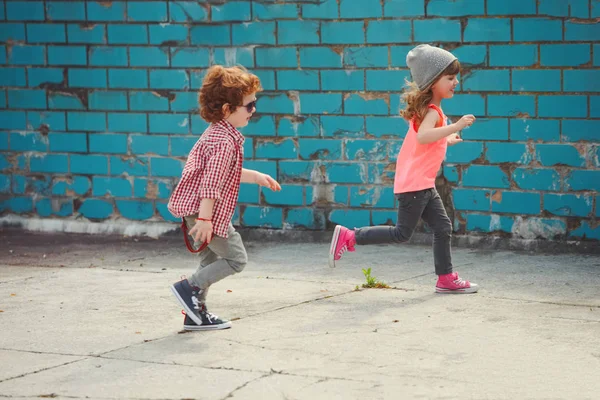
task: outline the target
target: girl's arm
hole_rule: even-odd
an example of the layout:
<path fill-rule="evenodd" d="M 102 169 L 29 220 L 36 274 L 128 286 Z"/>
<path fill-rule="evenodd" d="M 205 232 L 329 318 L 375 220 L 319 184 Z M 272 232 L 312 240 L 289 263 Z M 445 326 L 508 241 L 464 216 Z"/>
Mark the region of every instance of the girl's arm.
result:
<path fill-rule="evenodd" d="M 431 108 L 426 115 L 419 128 L 417 135 L 417 141 L 421 144 L 427 144 L 432 143 L 459 131 L 470 125 L 474 122 L 475 118 L 473 115 L 465 115 L 457 122 L 443 127 L 435 128 L 438 122 L 439 116 L 438 112 L 432 109 Z"/>

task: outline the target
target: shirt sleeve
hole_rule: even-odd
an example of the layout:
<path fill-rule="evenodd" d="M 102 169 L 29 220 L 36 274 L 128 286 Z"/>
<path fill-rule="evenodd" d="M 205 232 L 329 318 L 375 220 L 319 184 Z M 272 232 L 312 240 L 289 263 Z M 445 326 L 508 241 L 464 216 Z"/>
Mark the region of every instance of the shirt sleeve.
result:
<path fill-rule="evenodd" d="M 213 148 L 213 150 L 208 156 L 200 183 L 199 197 L 201 198 L 221 199 L 221 189 L 225 181 L 225 179 L 235 156 L 235 150 L 231 143 L 224 142 Z"/>

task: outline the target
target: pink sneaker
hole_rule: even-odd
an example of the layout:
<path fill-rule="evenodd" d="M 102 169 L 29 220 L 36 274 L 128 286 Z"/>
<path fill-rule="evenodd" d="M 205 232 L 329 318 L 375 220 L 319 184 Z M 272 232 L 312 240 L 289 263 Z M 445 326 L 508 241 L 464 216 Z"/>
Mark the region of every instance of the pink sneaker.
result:
<path fill-rule="evenodd" d="M 436 293 L 450 293 L 455 294 L 472 293 L 476 293 L 479 289 L 477 284 L 466 281 L 462 279 L 457 275 L 459 274 L 455 272 L 453 273 L 439 276 L 436 286 Z"/>
<path fill-rule="evenodd" d="M 354 252 L 355 250 L 354 245 L 356 244 L 355 235 L 354 231 L 346 228 L 338 224 L 335 228 L 332 239 L 329 254 L 329 266 L 334 269 L 335 265 L 335 261 L 339 260 L 346 251 Z"/>

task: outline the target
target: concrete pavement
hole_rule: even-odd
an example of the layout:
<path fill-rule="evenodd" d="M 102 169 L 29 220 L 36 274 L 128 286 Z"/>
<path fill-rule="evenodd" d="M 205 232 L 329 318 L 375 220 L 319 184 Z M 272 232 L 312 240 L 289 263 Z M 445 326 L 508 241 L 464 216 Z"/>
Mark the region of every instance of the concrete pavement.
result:
<path fill-rule="evenodd" d="M 463 277 L 482 284 L 480 293 L 473 295 L 435 295 L 431 248 L 423 246 L 369 246 L 345 256 L 336 269 L 327 268 L 327 243 L 289 244 L 246 242 L 250 260 L 244 272 L 211 287 L 208 305 L 212 312 L 234 320 L 232 330 L 182 333 L 183 317 L 168 287 L 182 275 L 193 273 L 195 262 L 176 235 L 157 240 L 99 236 L 35 234 L 6 229 L 0 232 L 0 397 L 19 398 L 164 399 L 586 399 L 598 399 L 600 368 L 600 257 L 592 255 L 551 255 L 454 248 L 454 266 Z M 360 268 L 366 268 L 394 289 L 355 290 L 365 280 Z"/>

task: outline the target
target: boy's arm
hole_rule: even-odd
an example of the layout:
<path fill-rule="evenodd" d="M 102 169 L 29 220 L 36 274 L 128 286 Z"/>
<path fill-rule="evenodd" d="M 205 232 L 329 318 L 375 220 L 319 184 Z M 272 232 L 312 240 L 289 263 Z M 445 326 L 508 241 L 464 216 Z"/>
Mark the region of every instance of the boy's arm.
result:
<path fill-rule="evenodd" d="M 464 127 L 469 126 L 474 122 L 475 118 L 473 115 L 464 115 L 458 122 L 442 127 L 436 128 L 439 117 L 439 115 L 436 110 L 430 109 L 426 115 L 419 128 L 417 135 L 417 141 L 421 144 L 427 144 L 432 143 L 457 132 L 463 129 Z"/>
<path fill-rule="evenodd" d="M 243 168 L 242 170 L 241 181 L 243 183 L 256 183 L 256 182 L 259 172 L 254 170 L 251 170 Z"/>
<path fill-rule="evenodd" d="M 233 147 L 227 144 L 223 145 L 215 149 L 207 163 L 204 169 L 199 191 L 198 195 L 201 200 L 199 211 L 199 218 L 211 219 L 215 201 L 221 197 L 221 189 L 224 182 L 226 174 L 230 167 L 235 155 Z"/>
<path fill-rule="evenodd" d="M 246 169 L 242 169 L 242 173 L 241 180 L 242 183 L 255 183 L 261 186 L 269 187 L 273 191 L 281 191 L 281 185 L 269 175 L 258 172 L 258 171 Z"/>

